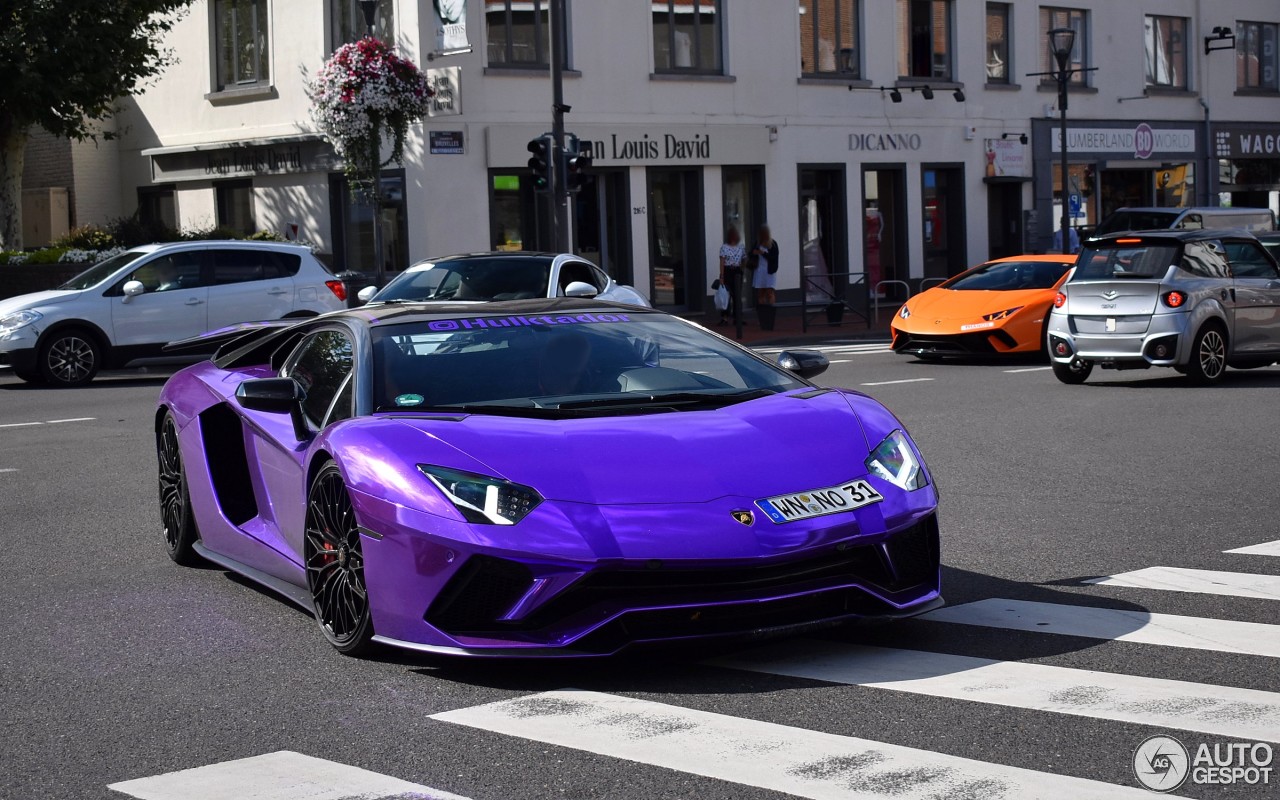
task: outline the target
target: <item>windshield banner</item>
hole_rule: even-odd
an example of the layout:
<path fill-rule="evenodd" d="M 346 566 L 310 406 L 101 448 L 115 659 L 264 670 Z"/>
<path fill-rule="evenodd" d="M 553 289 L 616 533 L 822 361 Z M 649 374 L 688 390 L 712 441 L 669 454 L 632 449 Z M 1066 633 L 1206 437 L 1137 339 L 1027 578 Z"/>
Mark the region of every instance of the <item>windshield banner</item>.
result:
<path fill-rule="evenodd" d="M 445 320 L 438 320 L 428 323 L 428 329 L 437 332 L 493 328 L 536 326 L 571 325 L 602 323 L 630 322 L 629 316 L 624 314 L 581 314 L 573 316 L 553 316 L 547 315 L 530 317 L 518 316 Z"/>

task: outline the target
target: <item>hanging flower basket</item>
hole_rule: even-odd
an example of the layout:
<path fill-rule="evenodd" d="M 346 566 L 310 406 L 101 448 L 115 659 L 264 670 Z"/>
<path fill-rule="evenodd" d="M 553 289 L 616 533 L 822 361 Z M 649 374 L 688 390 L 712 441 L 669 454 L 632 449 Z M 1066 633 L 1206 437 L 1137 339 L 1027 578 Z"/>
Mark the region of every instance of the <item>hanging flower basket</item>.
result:
<path fill-rule="evenodd" d="M 308 87 L 312 103 L 312 118 L 343 160 L 354 191 L 373 192 L 376 188 L 376 179 L 383 166 L 402 163 L 403 149 L 409 126 L 426 116 L 432 92 L 424 75 L 414 63 L 397 55 L 391 48 L 376 38 L 368 37 L 340 47 L 326 62 Z M 384 138 L 390 138 L 391 156 L 384 161 L 382 155 Z"/>

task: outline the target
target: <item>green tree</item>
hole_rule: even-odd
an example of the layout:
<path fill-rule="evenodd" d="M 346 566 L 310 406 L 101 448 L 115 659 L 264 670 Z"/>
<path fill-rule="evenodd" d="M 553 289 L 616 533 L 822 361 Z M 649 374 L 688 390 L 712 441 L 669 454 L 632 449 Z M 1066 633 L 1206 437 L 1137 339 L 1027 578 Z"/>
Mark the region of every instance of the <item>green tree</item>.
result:
<path fill-rule="evenodd" d="M 21 186 L 25 148 L 32 128 L 38 126 L 53 134 L 82 140 L 98 136 L 96 124 L 112 116 L 116 102 L 157 75 L 171 62 L 171 54 L 163 47 L 162 39 L 192 0 L 0 0 L 0 133 L 0 250 L 21 248 Z"/>

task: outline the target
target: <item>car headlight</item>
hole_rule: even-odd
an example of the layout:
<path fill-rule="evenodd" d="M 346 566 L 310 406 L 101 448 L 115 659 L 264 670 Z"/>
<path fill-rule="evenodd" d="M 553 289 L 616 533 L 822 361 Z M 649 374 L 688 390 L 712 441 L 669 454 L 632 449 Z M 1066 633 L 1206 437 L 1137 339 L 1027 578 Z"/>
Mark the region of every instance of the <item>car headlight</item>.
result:
<path fill-rule="evenodd" d="M 514 525 L 523 519 L 544 500 L 539 493 L 532 488 L 500 479 L 448 468 L 421 464 L 417 467 L 442 491 L 468 522 L 481 524 Z"/>
<path fill-rule="evenodd" d="M 1022 309 L 1024 307 L 1017 307 L 982 316 L 985 321 L 995 321 L 1005 319 L 1011 316 Z"/>
<path fill-rule="evenodd" d="M 907 319 L 911 317 L 911 312 L 905 304 L 900 310 L 898 315 L 903 319 Z"/>
<path fill-rule="evenodd" d="M 23 310 L 5 316 L 0 319 L 0 335 L 7 334 L 22 328 L 40 320 L 43 315 L 36 311 L 30 310 Z"/>
<path fill-rule="evenodd" d="M 905 434 L 900 430 L 895 430 L 875 448 L 871 452 L 864 463 L 870 473 L 895 485 L 910 491 L 916 490 L 928 485 L 928 479 L 909 443 Z"/>

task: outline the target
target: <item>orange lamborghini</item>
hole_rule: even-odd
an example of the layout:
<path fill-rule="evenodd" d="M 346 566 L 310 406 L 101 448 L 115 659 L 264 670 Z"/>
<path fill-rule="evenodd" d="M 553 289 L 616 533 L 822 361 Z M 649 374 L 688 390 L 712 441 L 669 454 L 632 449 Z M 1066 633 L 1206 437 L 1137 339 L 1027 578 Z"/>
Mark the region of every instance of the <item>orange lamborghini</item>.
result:
<path fill-rule="evenodd" d="M 891 327 L 893 351 L 932 359 L 944 356 L 1037 352 L 1045 347 L 1045 329 L 1055 296 L 1075 261 L 1075 255 L 1047 254 L 1018 256 L 994 260 L 973 268 L 911 298 L 895 314 Z"/>

